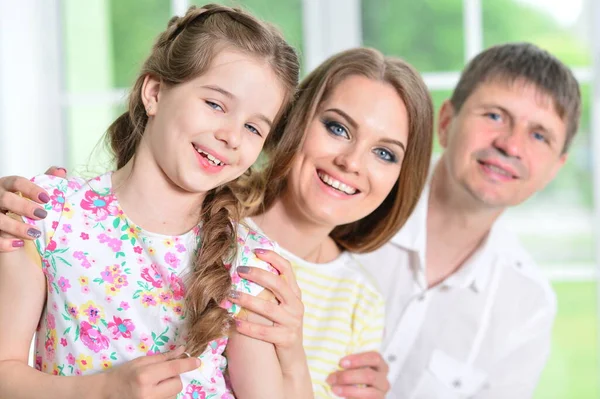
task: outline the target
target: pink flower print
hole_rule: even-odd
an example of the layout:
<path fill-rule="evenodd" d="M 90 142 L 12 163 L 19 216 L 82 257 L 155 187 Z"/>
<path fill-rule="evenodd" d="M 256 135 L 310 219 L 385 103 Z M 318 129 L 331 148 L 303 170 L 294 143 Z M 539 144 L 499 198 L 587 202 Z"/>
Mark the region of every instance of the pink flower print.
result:
<path fill-rule="evenodd" d="M 183 307 L 180 305 L 175 305 L 173 308 L 173 310 L 177 315 L 181 316 L 183 313 Z"/>
<path fill-rule="evenodd" d="M 82 371 L 78 369 L 75 370 L 75 374 L 76 376 L 80 376 L 82 375 Z"/>
<path fill-rule="evenodd" d="M 103 233 L 99 235 L 98 236 L 99 242 L 102 243 L 108 243 L 108 245 L 114 252 L 118 252 L 121 248 L 122 242 L 121 240 L 112 238 L 107 235 Z"/>
<path fill-rule="evenodd" d="M 151 336 L 145 333 L 144 333 L 140 335 L 140 338 L 141 342 L 147 345 L 149 345 L 152 343 L 152 339 Z"/>
<path fill-rule="evenodd" d="M 60 288 L 62 292 L 66 292 L 71 286 L 69 280 L 61 276 L 58 282 L 58 285 Z"/>
<path fill-rule="evenodd" d="M 138 256 L 136 259 L 137 263 L 139 264 L 143 264 L 145 262 L 145 258 L 142 256 Z"/>
<path fill-rule="evenodd" d="M 206 399 L 206 394 L 202 386 L 194 384 L 189 384 L 186 388 L 186 390 L 183 397 L 185 399 Z"/>
<path fill-rule="evenodd" d="M 124 310 L 128 310 L 130 307 L 130 306 L 127 301 L 123 301 L 120 303 L 120 307 Z"/>
<path fill-rule="evenodd" d="M 181 262 L 175 254 L 171 252 L 167 252 L 164 257 L 165 262 L 170 266 L 173 268 L 177 268 Z"/>
<path fill-rule="evenodd" d="M 75 365 L 75 362 L 76 360 L 73 354 L 69 353 L 66 358 L 67 361 L 69 365 Z"/>
<path fill-rule="evenodd" d="M 91 267 L 91 266 L 90 262 L 86 259 L 85 258 L 81 264 L 81 266 L 87 269 Z"/>
<path fill-rule="evenodd" d="M 241 281 L 241 277 L 239 276 L 237 272 L 231 275 L 231 278 L 232 284 L 236 285 Z"/>
<path fill-rule="evenodd" d="M 72 226 L 70 224 L 67 224 L 63 225 L 63 231 L 66 233 L 71 233 L 72 231 Z"/>
<path fill-rule="evenodd" d="M 220 399 L 235 399 L 235 398 L 230 392 L 227 392 L 223 393 L 223 394 Z"/>
<path fill-rule="evenodd" d="M 177 300 L 183 299 L 183 298 L 185 294 L 185 289 L 182 281 L 177 275 L 173 273 L 170 277 L 170 285 L 173 295 L 174 299 Z"/>
<path fill-rule="evenodd" d="M 113 298 L 111 296 L 107 296 L 106 295 L 105 300 L 107 303 L 111 303 L 113 302 Z"/>
<path fill-rule="evenodd" d="M 58 306 L 56 302 L 52 302 L 52 306 L 53 310 L 56 310 L 54 311 L 58 312 Z"/>
<path fill-rule="evenodd" d="M 166 305 L 170 303 L 172 299 L 173 298 L 171 293 L 169 292 L 163 291 L 158 294 L 160 303 Z"/>
<path fill-rule="evenodd" d="M 61 236 L 59 239 L 59 243 L 60 241 L 61 245 L 66 246 L 68 245 L 68 238 L 66 236 Z"/>
<path fill-rule="evenodd" d="M 118 211 L 117 207 L 112 202 L 116 199 L 111 195 L 105 196 L 101 196 L 92 190 L 88 190 L 85 194 L 85 199 L 81 200 L 80 206 L 84 209 L 90 211 L 94 214 L 97 221 L 102 221 L 106 219 L 109 215 L 115 216 Z"/>
<path fill-rule="evenodd" d="M 77 318 L 79 312 L 76 306 L 74 305 L 70 305 L 67 307 L 67 311 L 70 316 L 74 318 Z"/>
<path fill-rule="evenodd" d="M 56 229 L 58 226 L 59 222 L 57 221 L 53 221 L 52 224 L 52 230 L 56 230 Z"/>
<path fill-rule="evenodd" d="M 93 326 L 85 321 L 82 321 L 80 328 L 80 337 L 85 346 L 97 353 L 104 349 L 107 349 L 109 346 L 109 338 L 101 334 L 101 332 Z"/>
<path fill-rule="evenodd" d="M 117 289 L 119 289 L 123 287 L 128 285 L 127 276 L 128 275 L 123 274 L 116 276 L 116 278 L 114 280 L 114 284 Z"/>
<path fill-rule="evenodd" d="M 113 283 L 114 281 L 114 276 L 110 269 L 110 266 L 106 266 L 105 271 L 101 272 L 100 275 L 101 276 L 103 281 L 109 283 Z"/>
<path fill-rule="evenodd" d="M 48 251 L 54 251 L 56 248 L 56 243 L 52 238 L 48 243 L 46 249 Z"/>
<path fill-rule="evenodd" d="M 62 338 L 61 339 L 60 344 L 64 347 L 68 346 L 67 345 L 67 341 L 64 337 Z"/>
<path fill-rule="evenodd" d="M 83 232 L 80 234 L 80 238 L 83 240 L 89 240 L 89 235 L 87 233 Z"/>
<path fill-rule="evenodd" d="M 40 371 L 42 370 L 42 357 L 40 356 L 36 356 L 35 363 L 35 368 Z"/>
<path fill-rule="evenodd" d="M 154 296 L 151 294 L 144 294 L 142 297 L 142 303 L 144 306 L 145 307 L 152 306 L 156 306 L 157 304 L 157 303 Z"/>
<path fill-rule="evenodd" d="M 48 361 L 52 361 L 54 360 L 55 352 L 55 340 L 53 336 L 50 336 L 46 341 L 44 346 L 45 348 L 46 357 Z"/>
<path fill-rule="evenodd" d="M 132 353 L 135 351 L 135 347 L 131 344 L 128 344 L 125 349 L 126 349 L 127 352 Z"/>
<path fill-rule="evenodd" d="M 83 294 L 89 294 L 90 291 L 89 286 L 82 286 L 81 290 Z"/>
<path fill-rule="evenodd" d="M 135 330 L 135 327 L 131 320 L 132 319 L 122 319 L 113 315 L 113 321 L 108 323 L 108 327 L 113 335 L 113 339 L 117 340 L 120 337 L 127 338 L 131 338 L 131 332 Z"/>
<path fill-rule="evenodd" d="M 176 247 L 175 247 L 178 252 L 181 253 L 185 252 L 186 250 L 185 246 L 182 244 L 177 244 Z"/>
<path fill-rule="evenodd" d="M 47 328 L 50 330 L 54 330 L 56 327 L 55 318 L 53 314 L 51 313 L 47 313 L 46 321 L 47 323 Z"/>
<path fill-rule="evenodd" d="M 69 180 L 68 182 L 68 186 L 69 188 L 77 190 L 81 188 L 81 184 L 78 182 L 74 180 Z"/>
<path fill-rule="evenodd" d="M 90 301 L 83 305 L 84 307 L 82 311 L 88 318 L 89 322 L 93 324 L 96 324 L 101 317 L 101 311 Z"/>
<path fill-rule="evenodd" d="M 168 316 L 162 316 L 161 319 L 163 322 L 163 323 L 167 324 L 171 323 L 171 318 Z"/>
<path fill-rule="evenodd" d="M 50 197 L 51 200 L 50 203 L 54 211 L 61 211 L 63 207 L 65 202 L 64 193 L 57 189 L 54 189 Z"/>
<path fill-rule="evenodd" d="M 142 270 L 141 277 L 146 281 L 151 283 L 153 287 L 160 288 L 163 286 L 162 276 L 157 265 L 155 264 L 151 264 L 150 267 L 143 267 Z"/>
<path fill-rule="evenodd" d="M 105 361 L 109 360 L 109 356 L 105 353 L 102 353 L 100 357 L 101 361 Z"/>
<path fill-rule="evenodd" d="M 141 254 L 142 252 L 142 247 L 138 246 L 136 246 L 133 248 L 135 253 L 137 254 Z"/>
<path fill-rule="evenodd" d="M 85 258 L 84 252 L 82 251 L 75 251 L 73 254 L 73 258 L 78 259 L 76 260 L 81 260 Z"/>

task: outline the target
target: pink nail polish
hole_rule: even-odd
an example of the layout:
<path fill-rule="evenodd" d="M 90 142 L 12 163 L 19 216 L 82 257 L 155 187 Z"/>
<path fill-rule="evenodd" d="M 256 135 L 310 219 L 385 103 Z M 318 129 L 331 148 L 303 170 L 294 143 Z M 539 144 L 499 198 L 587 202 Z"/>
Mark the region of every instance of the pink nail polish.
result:
<path fill-rule="evenodd" d="M 24 241 L 20 240 L 16 240 L 12 242 L 12 247 L 16 247 L 15 248 L 19 247 L 23 247 L 24 245 Z"/>
<path fill-rule="evenodd" d="M 266 252 L 266 250 L 264 249 L 258 248 L 253 251 L 257 254 L 265 254 Z"/>

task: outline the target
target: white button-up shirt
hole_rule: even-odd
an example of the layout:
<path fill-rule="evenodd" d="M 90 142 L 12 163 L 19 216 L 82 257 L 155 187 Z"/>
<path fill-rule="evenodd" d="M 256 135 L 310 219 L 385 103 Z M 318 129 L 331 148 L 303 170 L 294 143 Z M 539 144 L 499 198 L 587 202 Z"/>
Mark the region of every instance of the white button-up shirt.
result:
<path fill-rule="evenodd" d="M 427 288 L 425 264 L 429 187 L 426 187 L 415 210 L 401 231 L 387 245 L 372 253 L 356 257 L 373 277 L 386 298 L 386 329 L 383 354 L 390 367 L 388 377 L 393 387 L 387 399 L 439 399 L 470 398 L 524 399 L 531 397 L 549 353 L 552 326 L 556 311 L 556 298 L 549 284 L 514 236 L 496 223 L 481 246 L 459 270 L 444 281 L 431 289 Z"/>

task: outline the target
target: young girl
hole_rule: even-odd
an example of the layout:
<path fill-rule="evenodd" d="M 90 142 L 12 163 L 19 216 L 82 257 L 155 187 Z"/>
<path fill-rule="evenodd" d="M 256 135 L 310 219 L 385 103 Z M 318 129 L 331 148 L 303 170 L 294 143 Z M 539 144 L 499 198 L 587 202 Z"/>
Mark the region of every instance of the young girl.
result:
<path fill-rule="evenodd" d="M 233 388 L 238 398 L 283 398 L 282 372 L 272 345 L 233 333 L 227 337 L 231 316 L 240 309 L 225 300 L 232 286 L 251 295 L 264 295 L 262 288 L 238 277 L 237 266 L 264 265 L 253 255 L 253 248 L 273 246 L 265 237 L 237 224 L 245 208 L 261 201 L 264 182 L 261 173 L 250 169 L 264 145 L 276 173 L 284 173 L 298 141 L 298 134 L 271 130 L 291 101 L 300 69 L 295 52 L 274 29 L 242 11 L 209 4 L 201 9 L 191 8 L 183 18 L 175 17 L 158 39 L 131 92 L 128 110 L 108 128 L 108 139 L 116 159 L 117 170 L 89 180 L 40 176 L 33 180 L 50 193 L 44 221 L 31 221 L 35 245 L 0 256 L 0 397 L 19 398 L 49 397 L 154 398 L 233 398 L 223 376 L 227 362 Z M 27 366 L 28 345 L 36 331 L 35 371 Z M 260 322 L 262 318 L 250 312 L 249 319 Z M 83 376 L 62 379 L 56 376 Z"/>

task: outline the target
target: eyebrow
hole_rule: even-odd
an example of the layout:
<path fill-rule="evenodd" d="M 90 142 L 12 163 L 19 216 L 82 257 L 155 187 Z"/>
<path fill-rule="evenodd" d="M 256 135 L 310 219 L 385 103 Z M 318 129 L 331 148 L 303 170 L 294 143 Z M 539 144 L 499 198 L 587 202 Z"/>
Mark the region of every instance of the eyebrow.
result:
<path fill-rule="evenodd" d="M 218 92 L 219 93 L 230 99 L 236 100 L 234 99 L 236 99 L 235 95 L 219 86 L 213 85 L 205 85 L 200 87 Z M 271 129 L 273 125 L 273 123 L 269 118 L 262 114 L 257 114 L 256 116 L 268 125 L 269 129 Z"/>
<path fill-rule="evenodd" d="M 347 120 L 350 125 L 355 129 L 359 128 L 358 127 L 358 123 L 346 113 L 343 111 L 337 108 L 333 108 L 325 110 L 325 112 L 333 112 L 338 114 Z M 401 142 L 397 140 L 388 138 L 382 138 L 381 140 L 382 142 L 390 144 L 399 146 L 404 152 L 406 152 L 406 148 L 404 144 Z"/>

